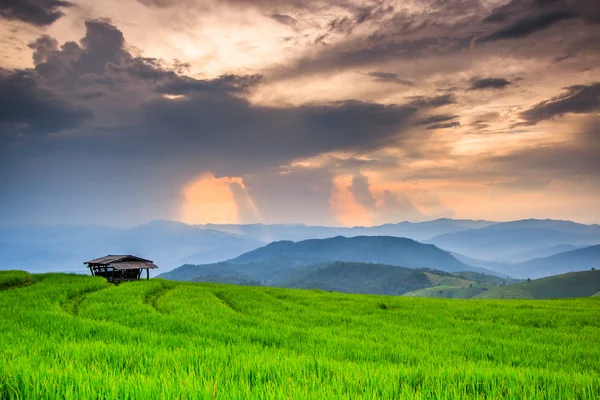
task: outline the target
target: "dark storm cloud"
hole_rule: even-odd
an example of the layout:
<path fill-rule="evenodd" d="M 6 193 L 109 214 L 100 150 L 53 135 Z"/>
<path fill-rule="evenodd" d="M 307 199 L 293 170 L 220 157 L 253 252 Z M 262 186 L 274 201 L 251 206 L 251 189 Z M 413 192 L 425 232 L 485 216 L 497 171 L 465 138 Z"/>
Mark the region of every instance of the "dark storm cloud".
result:
<path fill-rule="evenodd" d="M 600 4 L 595 0 L 514 0 L 495 9 L 482 21 L 486 25 L 494 26 L 494 30 L 480 38 L 478 42 L 488 42 L 505 39 L 519 39 L 549 28 L 557 23 L 573 19 L 578 19 L 590 23 L 596 23 L 600 21 Z"/>
<path fill-rule="evenodd" d="M 195 92 L 227 92 L 231 93 L 247 91 L 250 88 L 259 84 L 262 80 L 262 76 L 257 74 L 245 76 L 241 76 L 231 74 L 219 76 L 218 78 L 210 80 L 199 80 L 191 78 L 178 76 L 174 76 L 167 82 L 159 86 L 156 90 L 161 93 L 177 95 L 189 94 Z"/>
<path fill-rule="evenodd" d="M 451 98 L 441 97 L 411 99 L 414 104 L 378 104 L 353 100 L 300 106 L 258 106 L 250 103 L 241 96 L 261 83 L 260 76 L 225 75 L 214 79 L 199 80 L 179 73 L 177 66 L 156 59 L 135 57 L 126 50 L 122 33 L 107 21 L 88 21 L 86 34 L 80 43 L 68 42 L 61 45 L 51 37 L 43 36 L 32 44 L 36 68 L 12 72 L 3 71 L 0 81 L 0 124 L 3 135 L 10 132 L 12 140 L 4 140 L 0 148 L 0 186 L 16 194 L 12 197 L 31 199 L 24 209 L 40 207 L 36 199 L 42 199 L 56 209 L 55 218 L 84 218 L 82 202 L 102 210 L 97 215 L 110 219 L 109 209 L 123 211 L 132 204 L 146 202 L 148 209 L 166 210 L 168 204 L 178 204 L 179 190 L 202 172 L 211 170 L 218 176 L 241 176 L 276 169 L 297 159 L 335 151 L 361 152 L 375 150 L 392 143 L 400 143 L 414 135 L 408 128 L 419 115 L 420 109 L 448 103 Z M 120 202 L 111 200 L 101 204 L 90 196 L 96 189 L 107 190 L 111 187 L 120 189 L 135 187 L 136 191 Z M 16 200 L 2 205 L 2 215 L 23 215 Z M 86 128 L 69 135 L 46 135 L 82 125 Z M 53 181 L 52 185 L 31 186 L 27 181 Z M 315 203 L 330 195 L 329 189 L 321 196 L 313 196 Z M 18 133 L 24 133 L 27 140 L 17 143 Z M 175 99 L 166 98 L 165 94 L 182 96 Z M 71 209 L 81 210 L 82 214 L 72 213 Z M 27 219 L 40 216 L 33 213 Z M 298 188 L 294 194 L 306 189 Z"/>
<path fill-rule="evenodd" d="M 511 82 L 503 78 L 483 78 L 481 79 L 475 79 L 471 81 L 470 91 L 471 90 L 494 89 L 503 89 L 509 85 L 511 85 Z"/>
<path fill-rule="evenodd" d="M 410 101 L 408 104 L 409 105 L 420 109 L 435 108 L 456 103 L 456 97 L 452 94 L 443 94 L 445 95 L 429 96 L 431 97 L 423 96 L 417 96 L 409 97 Z"/>
<path fill-rule="evenodd" d="M 121 31 L 107 21 L 99 20 L 89 20 L 85 22 L 86 30 L 86 36 L 80 41 L 84 51 L 75 63 L 75 68 L 82 73 L 90 73 L 101 74 L 108 63 L 118 64 L 120 60 L 128 55 L 123 48 L 125 42 L 124 37 Z"/>
<path fill-rule="evenodd" d="M 18 134 L 27 133 L 42 134 L 79 126 L 85 121 L 91 118 L 92 114 L 90 110 L 66 100 L 58 93 L 42 86 L 33 72 L 27 71 L 21 71 L 13 72 L 0 69 L 0 134 Z"/>
<path fill-rule="evenodd" d="M 391 83 L 409 86 L 416 86 L 412 81 L 400 78 L 398 74 L 394 73 L 384 72 L 380 72 L 376 71 L 367 73 L 365 74 L 372 77 L 374 81 L 379 82 L 387 83 Z"/>
<path fill-rule="evenodd" d="M 376 207 L 376 200 L 370 190 L 370 187 L 368 177 L 363 175 L 359 173 L 353 176 L 351 185 L 348 188 L 357 202 L 362 205 L 368 209 L 372 209 Z"/>
<path fill-rule="evenodd" d="M 11 20 L 18 20 L 38 26 L 45 26 L 51 24 L 64 15 L 60 8 L 72 7 L 73 3 L 61 0 L 3 0 L 0 3 L 0 17 Z"/>
<path fill-rule="evenodd" d="M 294 18 L 289 15 L 285 14 L 277 13 L 273 13 L 272 15 L 271 13 L 271 18 L 280 23 L 284 25 L 292 26 L 296 25 L 298 21 Z"/>
<path fill-rule="evenodd" d="M 565 88 L 565 92 L 560 95 L 548 100 L 539 103 L 520 114 L 521 118 L 525 120 L 525 124 L 533 125 L 543 120 L 546 120 L 569 113 L 580 114 L 586 114 L 600 111 L 600 83 L 595 83 L 590 85 L 576 85 Z"/>
<path fill-rule="evenodd" d="M 483 37 L 478 41 L 485 42 L 506 39 L 514 39 L 528 36 L 536 32 L 547 28 L 558 22 L 574 18 L 577 15 L 573 12 L 564 10 L 566 11 L 553 11 L 527 17 L 520 18 L 506 26 L 503 27 L 490 34 Z"/>
<path fill-rule="evenodd" d="M 339 70 L 370 65 L 399 59 L 410 60 L 423 58 L 426 54 L 430 56 L 449 53 L 468 48 L 470 44 L 470 40 L 457 39 L 452 37 L 437 37 L 430 36 L 411 40 L 389 40 L 380 44 L 371 44 L 361 39 L 328 46 L 316 55 L 297 60 L 294 65 L 276 70 L 272 74 L 274 79 L 283 79 L 299 75 L 306 76 L 334 70 Z M 321 42 L 328 36 L 322 34 L 319 38 Z"/>
<path fill-rule="evenodd" d="M 460 127 L 460 122 L 456 121 L 453 122 L 443 123 L 434 124 L 427 127 L 428 130 L 443 129 L 449 128 Z"/>
<path fill-rule="evenodd" d="M 415 123 L 415 125 L 427 125 L 437 123 L 442 123 L 450 121 L 454 119 L 458 118 L 458 115 L 435 115 L 420 120 Z"/>
<path fill-rule="evenodd" d="M 448 65 L 441 64 L 437 72 L 461 68 L 461 64 L 471 64 L 481 57 L 485 57 L 499 47 L 507 47 L 507 43 L 494 43 L 502 39 L 510 39 L 515 42 L 526 39 L 535 32 L 544 31 L 546 41 L 535 46 L 539 53 L 546 55 L 561 51 L 575 51 L 580 54 L 597 52 L 595 44 L 597 35 L 591 25 L 600 22 L 600 3 L 595 0 L 516 0 L 491 10 L 483 2 L 475 0 L 437 1 L 424 3 L 422 8 L 416 7 L 412 9 L 387 7 L 382 1 L 375 7 L 384 11 L 372 13 L 377 17 L 361 20 L 358 6 L 348 1 L 347 13 L 334 13 L 335 17 L 324 27 L 311 35 L 313 45 L 328 44 L 316 48 L 290 65 L 273 67 L 272 71 L 264 74 L 270 79 L 277 80 L 327 73 L 361 67 L 377 66 L 386 63 L 398 62 L 404 64 L 419 60 L 443 59 Z M 552 27 L 562 21 L 578 20 L 591 27 L 587 28 L 571 24 L 569 30 Z M 517 50 L 510 55 L 516 58 L 533 56 Z M 548 46 L 553 38 L 560 39 L 560 46 Z M 355 29 L 362 20 L 360 33 Z M 312 10 L 322 16 L 324 10 Z M 315 2 L 306 2 L 307 8 Z"/>
<path fill-rule="evenodd" d="M 338 223 L 331 215 L 329 207 L 329 198 L 333 188 L 333 180 L 337 174 L 330 168 L 293 168 L 282 175 L 279 168 L 265 170 L 260 174 L 253 174 L 245 177 L 244 182 L 250 196 L 261 209 L 266 211 L 262 213 L 263 223 L 296 223 L 300 221 L 313 225 L 334 225 Z M 294 207 L 292 213 L 289 206 L 294 204 L 301 204 L 301 207 Z M 275 240 L 275 238 L 265 238 L 265 240 Z"/>
<path fill-rule="evenodd" d="M 434 115 L 416 122 L 414 125 L 428 125 L 426 129 L 428 130 L 443 129 L 448 128 L 459 127 L 461 122 L 455 121 L 451 121 L 459 117 L 458 115 Z"/>
<path fill-rule="evenodd" d="M 122 33 L 108 21 L 86 21 L 86 34 L 80 46 L 73 42 L 68 42 L 61 46 L 52 38 L 45 36 L 31 44 L 37 65 L 35 71 L 28 72 L 30 85 L 23 86 L 37 95 L 29 98 L 49 99 L 48 104 L 56 103 L 56 108 L 63 104 L 34 85 L 51 87 L 57 92 L 62 91 L 65 97 L 77 95 L 83 106 L 105 93 L 112 93 L 114 99 L 123 98 L 123 110 L 145 103 L 140 109 L 132 109 L 131 115 L 140 113 L 142 119 L 137 122 L 146 135 L 155 135 L 155 142 L 173 141 L 169 148 L 178 147 L 177 140 L 183 142 L 182 151 L 197 145 L 203 152 L 207 143 L 232 154 L 252 148 L 264 156 L 265 163 L 271 156 L 282 162 L 294 157 L 311 155 L 338 149 L 374 148 L 394 139 L 420 109 L 449 103 L 449 97 L 413 99 L 412 103 L 405 105 L 384 105 L 351 100 L 324 104 L 311 104 L 299 107 L 256 107 L 237 96 L 261 83 L 262 76 L 258 75 L 241 76 L 226 75 L 210 80 L 200 80 L 179 74 L 159 60 L 134 57 L 124 49 L 124 39 Z M 80 121 L 84 115 L 77 111 L 62 113 L 65 126 L 72 126 L 71 120 Z M 142 98 L 131 104 L 127 104 L 130 89 L 145 90 L 147 100 Z M 163 98 L 162 94 L 187 96 L 175 101 Z M 47 124 L 56 128 L 58 124 Z"/>
<path fill-rule="evenodd" d="M 216 169 L 227 174 L 236 174 L 241 170 L 250 171 L 262 167 L 286 164 L 291 160 L 337 150 L 361 151 L 378 148 L 402 138 L 403 128 L 409 125 L 413 116 L 419 111 L 415 108 L 402 105 L 384 105 L 355 101 L 349 101 L 294 107 L 254 107 L 244 100 L 226 94 L 216 95 L 200 92 L 179 100 L 156 99 L 146 106 L 147 125 L 146 132 L 153 137 L 152 143 L 157 146 L 156 152 L 177 148 L 183 153 L 190 152 L 200 155 Z"/>

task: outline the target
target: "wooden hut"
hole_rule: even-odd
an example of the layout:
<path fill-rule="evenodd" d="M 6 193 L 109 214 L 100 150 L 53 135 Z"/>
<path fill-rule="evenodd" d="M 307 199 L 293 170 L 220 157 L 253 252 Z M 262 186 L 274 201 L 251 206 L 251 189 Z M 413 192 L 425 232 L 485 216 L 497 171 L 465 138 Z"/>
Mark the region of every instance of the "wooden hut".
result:
<path fill-rule="evenodd" d="M 110 282 L 118 282 L 135 280 L 139 280 L 144 269 L 146 270 L 146 278 L 149 279 L 149 270 L 158 268 L 151 260 L 147 260 L 142 258 L 130 255 L 109 255 L 85 262 L 94 276 L 100 276 L 104 277 Z"/>

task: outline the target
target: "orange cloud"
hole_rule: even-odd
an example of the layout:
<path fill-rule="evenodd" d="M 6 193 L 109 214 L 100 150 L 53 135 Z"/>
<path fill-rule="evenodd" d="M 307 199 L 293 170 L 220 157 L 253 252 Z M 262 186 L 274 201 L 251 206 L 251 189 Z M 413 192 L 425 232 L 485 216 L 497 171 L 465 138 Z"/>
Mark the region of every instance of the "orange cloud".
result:
<path fill-rule="evenodd" d="M 181 221 L 190 224 L 217 223 L 241 223 L 242 219 L 239 201 L 231 185 L 235 185 L 242 190 L 245 197 L 245 202 L 250 204 L 255 211 L 253 203 L 247 194 L 245 190 L 243 179 L 239 177 L 223 177 L 217 178 L 211 173 L 205 173 L 185 186 L 182 192 L 184 200 L 181 211 Z"/>
<path fill-rule="evenodd" d="M 369 226 L 373 225 L 373 217 L 372 212 L 356 201 L 355 197 L 349 189 L 352 183 L 352 175 L 343 175 L 335 177 L 333 181 L 334 186 L 329 201 L 330 210 L 335 218 L 344 226 Z"/>

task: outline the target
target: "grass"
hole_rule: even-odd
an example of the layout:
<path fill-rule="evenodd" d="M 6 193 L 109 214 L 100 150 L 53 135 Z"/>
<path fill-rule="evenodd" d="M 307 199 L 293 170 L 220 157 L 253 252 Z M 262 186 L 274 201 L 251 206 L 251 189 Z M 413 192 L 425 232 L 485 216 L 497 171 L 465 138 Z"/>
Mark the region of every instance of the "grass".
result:
<path fill-rule="evenodd" d="M 481 298 L 530 299 L 566 298 L 577 297 L 584 297 L 591 296 L 600 291 L 600 270 L 588 270 L 590 271 L 573 272 L 505 286 L 500 287 L 496 287 L 477 296 L 477 298 Z"/>
<path fill-rule="evenodd" d="M 488 283 L 480 283 L 455 276 L 440 276 L 435 274 L 425 273 L 430 283 L 435 286 L 413 291 L 403 294 L 403 296 L 412 297 L 442 298 L 459 299 L 467 299 L 472 298 L 482 293 L 495 287 L 495 285 Z"/>
<path fill-rule="evenodd" d="M 505 399 L 596 399 L 600 389 L 600 298 L 543 301 L 453 300 L 340 294 L 319 291 L 163 281 L 159 279 L 111 285 L 101 278 L 59 274 L 37 275 L 33 284 L 0 292 L 0 399 L 287 399 Z"/>
<path fill-rule="evenodd" d="M 0 276 L 0 290 L 19 286 L 27 284 L 31 280 L 30 274 L 24 271 L 14 270 L 9 270 L 5 271 L 1 271 Z"/>

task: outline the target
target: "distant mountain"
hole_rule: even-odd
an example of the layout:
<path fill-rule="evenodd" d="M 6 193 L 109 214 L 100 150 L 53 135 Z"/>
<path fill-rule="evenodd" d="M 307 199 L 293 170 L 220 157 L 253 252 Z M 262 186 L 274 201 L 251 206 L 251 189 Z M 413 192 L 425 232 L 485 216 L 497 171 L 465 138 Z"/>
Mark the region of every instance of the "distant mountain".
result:
<path fill-rule="evenodd" d="M 593 268 L 600 269 L 600 245 L 595 245 L 561 253 L 548 257 L 535 259 L 520 263 L 515 264 L 503 270 L 513 276 L 535 278 L 566 273 L 567 272 L 587 270 Z"/>
<path fill-rule="evenodd" d="M 450 255 L 451 254 L 460 261 L 466 264 L 474 267 L 478 267 L 487 269 L 490 273 L 498 275 L 506 275 L 503 271 L 512 266 L 512 263 L 486 260 L 476 259 L 477 258 L 468 257 L 457 252 L 449 251 Z"/>
<path fill-rule="evenodd" d="M 469 266 L 459 261 L 448 253 L 432 245 L 427 245 L 405 238 L 366 236 L 348 238 L 342 237 L 323 239 L 314 239 L 297 242 L 285 241 L 274 242 L 263 247 L 253 250 L 228 261 L 209 265 L 184 265 L 174 270 L 160 275 L 162 278 L 176 280 L 192 280 L 201 276 L 225 274 L 233 271 L 247 279 L 259 281 L 269 285 L 277 285 L 297 279 L 309 272 L 319 269 L 321 265 L 335 262 L 381 264 L 411 268 L 427 268 L 444 271 L 476 271 L 490 273 L 486 269 Z"/>
<path fill-rule="evenodd" d="M 433 245 L 423 244 L 412 239 L 383 236 L 361 236 L 348 238 L 339 236 L 334 238 L 322 239 L 314 239 L 297 242 L 285 241 L 274 242 L 268 245 L 249 252 L 229 261 L 232 264 L 264 262 L 283 262 L 293 265 L 305 265 L 336 261 L 376 263 L 415 268 L 424 267 L 448 271 L 473 270 L 471 267 L 459 261 L 451 255 Z"/>
<path fill-rule="evenodd" d="M 235 234 L 250 236 L 262 241 L 268 242 L 285 240 L 298 241 L 309 239 L 321 239 L 338 236 L 390 236 L 410 238 L 416 240 L 426 240 L 442 234 L 458 232 L 470 229 L 476 229 L 492 225 L 495 222 L 479 220 L 456 220 L 443 218 L 430 221 L 413 223 L 405 221 L 398 223 L 393 223 L 370 227 L 338 227 L 308 226 L 301 224 L 276 224 L 272 225 L 256 224 L 239 225 L 231 224 L 205 224 L 196 226 L 208 229 L 212 229 Z"/>
<path fill-rule="evenodd" d="M 348 228 L 347 231 L 342 231 L 343 236 L 357 236 L 357 235 L 405 237 L 419 241 L 427 240 L 439 235 L 464 231 L 471 229 L 477 229 L 493 225 L 495 222 L 480 220 L 457 220 L 442 218 L 437 220 L 416 223 L 404 222 L 393 224 L 387 224 L 371 227 L 360 227 Z"/>
<path fill-rule="evenodd" d="M 578 246 L 566 244 L 562 244 L 553 246 L 534 249 L 516 253 L 506 256 L 514 262 L 523 262 L 537 258 L 541 258 L 546 257 L 580 248 L 587 247 L 585 246 Z"/>
<path fill-rule="evenodd" d="M 513 298 L 522 299 L 574 298 L 592 296 L 600 291 L 600 270 L 590 271 L 575 272 L 552 276 L 526 282 L 500 287 L 496 287 L 482 293 L 475 297 L 477 299 L 509 299 Z"/>
<path fill-rule="evenodd" d="M 565 220 L 558 220 L 546 219 L 542 220 L 536 219 L 524 219 L 526 220 L 521 220 L 505 222 L 501 222 L 490 225 L 490 230 L 497 230 L 532 229 L 552 230 L 557 231 L 583 235 L 595 235 L 600 234 L 600 225 L 596 224 L 587 225 Z"/>
<path fill-rule="evenodd" d="M 600 225 L 586 225 L 565 221 L 541 220 L 526 220 L 494 224 L 482 228 L 447 234 L 437 236 L 427 242 L 449 251 L 456 252 L 468 257 L 488 260 L 509 262 L 516 261 L 510 258 L 511 254 L 519 253 L 552 246 L 562 245 L 585 246 L 600 243 Z"/>
<path fill-rule="evenodd" d="M 56 271 L 82 271 L 84 261 L 107 254 L 135 254 L 153 260 L 160 267 L 159 271 L 168 270 L 182 264 L 181 260 L 189 258 L 198 263 L 209 263 L 231 258 L 263 245 L 264 243 L 248 237 L 195 227 L 180 223 L 164 221 L 157 221 L 128 229 L 108 228 L 88 226 L 24 227 L 0 227 L 0 269 L 21 269 L 33 272 Z"/>
<path fill-rule="evenodd" d="M 445 250 L 455 252 L 459 261 L 481 272 L 511 270 L 510 262 L 523 261 L 529 251 L 533 256 L 545 256 L 544 251 L 566 250 L 570 246 L 588 246 L 600 243 L 600 227 L 596 225 L 583 225 L 567 221 L 529 220 L 500 223 L 485 221 L 439 219 L 420 223 L 403 222 L 372 227 L 355 227 L 351 228 L 310 226 L 300 224 L 192 225 L 168 221 L 157 221 L 127 229 L 92 226 L 44 226 L 0 227 L 0 269 L 23 269 L 34 272 L 51 271 L 83 271 L 83 261 L 106 254 L 132 253 L 155 261 L 162 273 L 182 264 L 209 264 L 231 259 L 271 242 L 290 240 L 297 242 L 312 239 L 325 239 L 338 236 L 355 237 L 372 237 L 391 236 L 423 241 L 432 238 L 429 242 Z M 359 252 L 372 251 L 367 248 L 354 251 L 346 249 L 334 257 L 312 257 L 309 249 L 305 255 L 296 253 L 290 257 L 280 254 L 276 264 L 271 261 L 260 268 L 277 268 L 299 262 L 321 263 L 337 260 L 343 254 L 342 261 L 348 261 L 345 255 L 350 253 L 350 261 L 363 261 L 398 265 L 438 267 L 438 263 L 431 264 L 432 260 L 411 249 L 404 251 L 402 255 L 387 253 L 391 248 L 373 251 L 382 257 L 359 257 Z M 452 270 L 456 260 L 450 260 L 445 269 Z"/>

